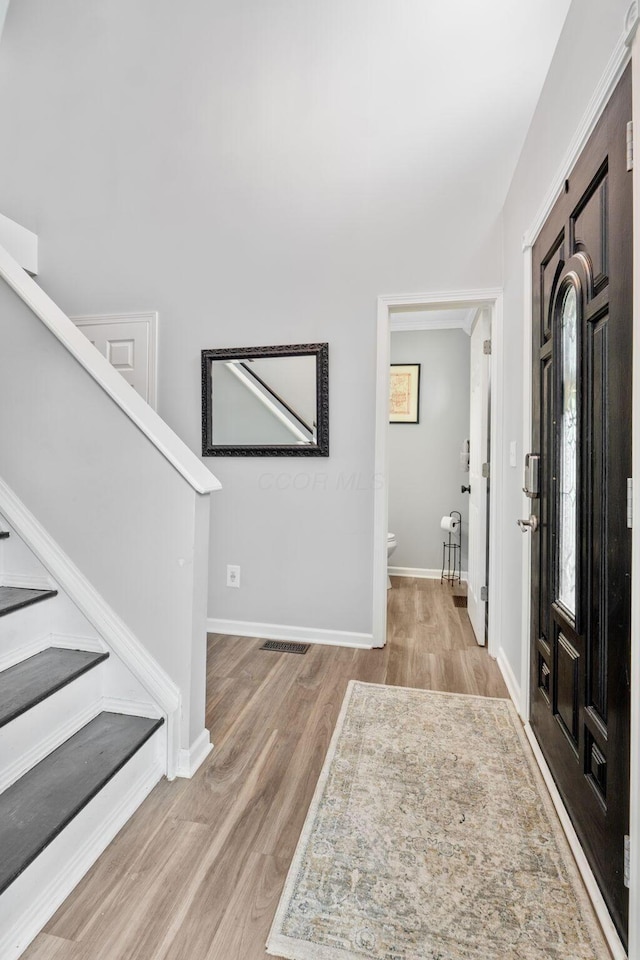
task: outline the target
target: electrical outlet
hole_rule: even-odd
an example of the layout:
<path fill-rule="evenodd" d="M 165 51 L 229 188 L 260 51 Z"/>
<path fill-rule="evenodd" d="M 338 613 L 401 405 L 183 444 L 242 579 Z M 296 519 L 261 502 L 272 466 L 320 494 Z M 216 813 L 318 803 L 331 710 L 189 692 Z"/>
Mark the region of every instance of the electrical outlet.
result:
<path fill-rule="evenodd" d="M 239 565 L 227 564 L 227 587 L 240 588 L 240 579 L 241 569 Z"/>

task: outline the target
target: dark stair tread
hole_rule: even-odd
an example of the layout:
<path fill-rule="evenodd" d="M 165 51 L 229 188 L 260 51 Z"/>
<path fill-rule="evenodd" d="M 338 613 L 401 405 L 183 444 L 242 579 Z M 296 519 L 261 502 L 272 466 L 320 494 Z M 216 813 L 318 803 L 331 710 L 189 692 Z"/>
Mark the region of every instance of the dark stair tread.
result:
<path fill-rule="evenodd" d="M 57 590 L 47 589 L 48 590 L 26 588 L 10 586 L 0 586 L 0 616 L 8 614 L 14 611 L 46 599 L 57 596 Z"/>
<path fill-rule="evenodd" d="M 8 531 L 6 531 L 0 530 L 0 539 L 4 539 L 9 538 L 10 535 Z"/>
<path fill-rule="evenodd" d="M 49 648 L 5 670 L 0 673 L 0 727 L 22 714 L 78 677 L 103 661 L 109 656 L 107 652 L 93 652 L 55 648 Z"/>
<path fill-rule="evenodd" d="M 0 795 L 0 894 L 19 876 L 124 765 L 164 722 L 162 718 L 154 719 L 103 712 L 40 762 Z"/>

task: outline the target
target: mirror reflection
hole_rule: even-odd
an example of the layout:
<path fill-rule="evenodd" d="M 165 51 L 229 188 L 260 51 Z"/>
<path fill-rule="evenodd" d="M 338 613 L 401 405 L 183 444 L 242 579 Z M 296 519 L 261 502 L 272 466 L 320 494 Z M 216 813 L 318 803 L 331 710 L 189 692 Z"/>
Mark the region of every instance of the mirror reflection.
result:
<path fill-rule="evenodd" d="M 328 351 L 326 343 L 286 346 L 203 351 L 203 455 L 328 455 Z"/>

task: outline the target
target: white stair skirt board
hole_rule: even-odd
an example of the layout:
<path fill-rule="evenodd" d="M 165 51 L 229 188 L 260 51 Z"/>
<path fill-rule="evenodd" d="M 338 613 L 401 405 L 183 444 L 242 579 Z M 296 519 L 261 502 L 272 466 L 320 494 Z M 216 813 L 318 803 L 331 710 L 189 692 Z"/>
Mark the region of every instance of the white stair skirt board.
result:
<path fill-rule="evenodd" d="M 167 718 L 167 775 L 170 779 L 174 777 L 179 746 L 181 698 L 180 690 L 138 639 L 30 512 L 5 482 L 0 478 L 0 512 L 75 605 L 124 664 L 139 681 Z M 56 603 L 55 599 L 46 602 Z"/>
<path fill-rule="evenodd" d="M 97 665 L 61 688 L 9 722 L 0 729 L 0 792 L 2 792 L 99 714 L 103 708 L 101 692 L 104 673 L 108 660 Z"/>
<path fill-rule="evenodd" d="M 627 954 L 618 935 L 599 888 L 577 836 L 548 766 L 530 724 L 526 722 L 524 729 L 545 782 L 589 896 L 591 900 L 614 960 L 627 960 Z"/>
<path fill-rule="evenodd" d="M 206 758 L 213 749 L 213 744 L 210 739 L 210 735 L 208 730 L 204 729 L 188 750 L 180 749 L 178 756 L 178 761 L 176 769 L 176 776 L 186 778 L 191 778 L 202 764 Z"/>
<path fill-rule="evenodd" d="M 416 568 L 411 568 L 388 566 L 388 575 L 393 576 L 423 579 L 429 579 L 440 580 L 442 575 L 442 569 Z M 462 570 L 461 573 L 461 581 L 467 582 L 467 571 Z"/>
<path fill-rule="evenodd" d="M 207 622 L 207 632 L 211 633 L 256 638 L 322 644 L 358 648 L 371 649 L 373 645 L 373 638 L 372 634 L 320 629 L 275 624 L 259 623 L 209 618 Z"/>
<path fill-rule="evenodd" d="M 497 656 L 496 661 L 501 672 L 511 699 L 519 714 L 523 719 L 522 707 L 521 688 L 502 648 L 500 648 Z"/>
<path fill-rule="evenodd" d="M 0 956 L 5 960 L 16 960 L 35 937 L 132 815 L 163 775 L 163 750 L 161 740 L 166 727 L 162 726 L 143 746 L 0 897 Z"/>

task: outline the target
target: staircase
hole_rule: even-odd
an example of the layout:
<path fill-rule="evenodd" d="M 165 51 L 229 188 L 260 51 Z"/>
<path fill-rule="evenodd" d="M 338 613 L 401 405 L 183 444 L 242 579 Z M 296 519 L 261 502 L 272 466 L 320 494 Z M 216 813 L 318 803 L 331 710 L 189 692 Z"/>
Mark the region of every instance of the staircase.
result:
<path fill-rule="evenodd" d="M 166 729 L 163 716 L 144 689 L 64 593 L 25 544 L 0 515 L 0 805 L 0 959 L 7 960 L 18 957 L 166 771 Z"/>

